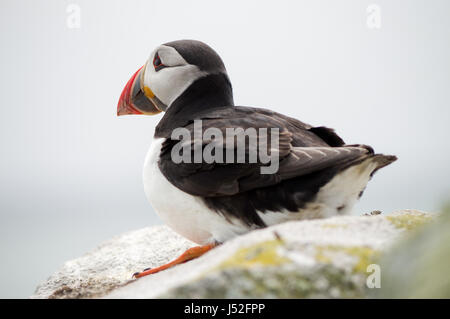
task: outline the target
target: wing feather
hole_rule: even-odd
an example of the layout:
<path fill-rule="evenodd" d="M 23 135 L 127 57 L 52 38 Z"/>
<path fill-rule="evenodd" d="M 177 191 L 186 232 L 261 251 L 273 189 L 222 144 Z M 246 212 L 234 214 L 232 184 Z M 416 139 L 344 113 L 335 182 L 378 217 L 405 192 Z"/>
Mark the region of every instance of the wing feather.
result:
<path fill-rule="evenodd" d="M 235 195 L 246 191 L 273 185 L 285 180 L 301 176 L 335 166 L 349 163 L 370 153 L 369 149 L 363 146 L 344 146 L 342 141 L 333 130 L 323 127 L 315 129 L 309 125 L 294 119 L 269 110 L 240 107 L 219 109 L 195 118 L 202 121 L 202 133 L 211 128 L 219 129 L 224 138 L 219 144 L 223 150 L 223 160 L 219 162 L 208 163 L 204 161 L 200 163 L 176 163 L 170 159 L 171 150 L 179 140 L 167 138 L 163 146 L 159 166 L 163 173 L 175 186 L 192 195 L 207 197 Z M 225 138 L 227 134 L 227 128 L 240 128 L 244 130 L 255 127 L 259 141 L 264 141 L 261 145 L 266 146 L 271 153 L 278 152 L 279 168 L 275 174 L 261 174 L 261 167 L 269 165 L 258 156 L 257 161 L 252 163 L 248 161 L 251 152 L 255 151 L 255 145 L 245 142 L 245 163 L 238 163 L 235 156 L 233 163 L 226 163 L 226 152 L 231 150 L 237 155 L 236 140 Z M 278 129 L 279 135 L 279 141 L 278 146 L 272 145 L 270 139 L 263 139 L 260 129 Z M 197 140 L 192 139 L 181 143 L 191 144 L 191 159 L 196 146 L 200 145 L 203 149 L 209 143 L 213 142 L 218 143 L 215 139 Z M 195 122 L 190 122 L 184 127 L 194 136 Z M 325 140 L 331 141 L 329 146 Z"/>

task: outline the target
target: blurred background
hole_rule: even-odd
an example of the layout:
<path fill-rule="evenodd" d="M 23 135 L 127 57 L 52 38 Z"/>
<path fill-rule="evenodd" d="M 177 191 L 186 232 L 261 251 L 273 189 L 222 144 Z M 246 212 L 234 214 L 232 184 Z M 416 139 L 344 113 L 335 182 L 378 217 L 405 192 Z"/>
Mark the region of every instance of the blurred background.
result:
<path fill-rule="evenodd" d="M 400 160 L 376 174 L 353 214 L 359 214 L 377 209 L 387 213 L 404 207 L 436 212 L 450 192 L 449 150 L 450 88 L 450 1 L 389 0 L 231 1 L 121 1 L 1 0 L 0 61 L 1 65 L 0 172 L 0 298 L 27 297 L 32 294 L 36 286 L 68 260 L 79 256 L 115 235 L 130 230 L 161 223 L 146 200 L 141 179 L 142 165 L 156 125 L 161 117 L 116 117 L 117 100 L 127 80 L 146 60 L 153 48 L 162 43 L 185 38 L 202 40 L 212 46 L 223 58 L 233 84 L 236 104 L 271 108 L 314 125 L 334 127 L 347 143 L 371 144 L 378 152 L 397 155 Z"/>

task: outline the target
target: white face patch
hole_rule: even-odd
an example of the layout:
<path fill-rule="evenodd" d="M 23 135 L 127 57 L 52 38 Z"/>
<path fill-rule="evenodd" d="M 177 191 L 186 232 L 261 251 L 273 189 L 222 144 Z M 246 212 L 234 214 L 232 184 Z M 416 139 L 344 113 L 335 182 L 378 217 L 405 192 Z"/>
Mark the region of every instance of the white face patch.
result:
<path fill-rule="evenodd" d="M 198 66 L 188 64 L 182 56 L 172 47 L 161 45 L 152 52 L 146 64 L 144 75 L 144 85 L 150 88 L 157 98 L 169 107 L 173 101 L 174 101 L 196 80 L 207 75 L 207 73 L 199 70 Z M 166 67 L 156 72 L 153 63 L 156 52 L 161 60 L 161 61 Z"/>

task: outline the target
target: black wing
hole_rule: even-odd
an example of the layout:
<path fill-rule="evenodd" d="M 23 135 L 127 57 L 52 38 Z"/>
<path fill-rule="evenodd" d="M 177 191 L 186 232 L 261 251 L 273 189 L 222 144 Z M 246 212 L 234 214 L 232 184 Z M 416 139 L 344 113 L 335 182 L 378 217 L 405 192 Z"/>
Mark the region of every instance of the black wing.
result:
<path fill-rule="evenodd" d="M 225 163 L 225 153 L 231 150 L 237 155 L 236 142 L 225 139 L 220 144 L 223 151 L 223 163 L 214 162 L 208 163 L 203 160 L 199 163 L 175 163 L 171 158 L 172 149 L 180 142 L 180 138 L 167 138 L 162 148 L 159 165 L 162 172 L 170 182 L 180 189 L 192 195 L 207 197 L 227 196 L 239 194 L 247 191 L 274 185 L 283 181 L 313 173 L 331 167 L 344 165 L 366 156 L 372 150 L 361 146 L 345 146 L 343 141 L 330 129 L 323 127 L 313 127 L 294 119 L 269 110 L 241 107 L 219 109 L 199 116 L 197 120 L 202 120 L 202 133 L 211 128 L 219 129 L 225 138 L 227 128 L 255 128 L 258 136 L 258 140 L 266 140 L 260 133 L 259 128 L 269 129 L 278 128 L 279 134 L 279 146 L 273 149 L 268 138 L 268 149 L 279 154 L 279 168 L 274 174 L 261 174 L 261 168 L 268 165 L 259 156 L 254 164 L 248 162 L 251 151 L 254 151 L 254 144 L 246 142 L 245 149 L 246 163 L 236 163 L 236 157 L 234 163 Z M 193 138 L 185 143 L 191 144 L 191 159 L 196 145 L 201 145 L 202 150 L 215 139 L 207 140 Z M 190 132 L 190 136 L 194 137 L 194 123 L 192 122 L 184 127 Z"/>

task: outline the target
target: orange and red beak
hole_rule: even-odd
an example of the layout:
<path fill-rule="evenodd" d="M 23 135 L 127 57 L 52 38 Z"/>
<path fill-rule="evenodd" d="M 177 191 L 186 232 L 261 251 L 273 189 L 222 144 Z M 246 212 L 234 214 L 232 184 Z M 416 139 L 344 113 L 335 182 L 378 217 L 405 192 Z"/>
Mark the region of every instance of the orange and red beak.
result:
<path fill-rule="evenodd" d="M 133 75 L 127 83 L 120 96 L 117 108 L 117 116 L 132 114 L 142 114 L 151 115 L 156 114 L 161 112 L 162 110 L 157 107 L 157 101 L 153 101 L 158 99 L 156 97 L 151 90 L 143 85 L 143 74 L 145 67 L 143 66 L 133 74 Z"/>

